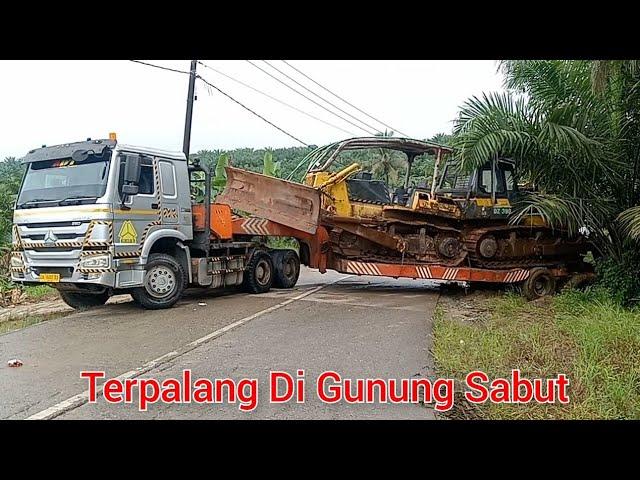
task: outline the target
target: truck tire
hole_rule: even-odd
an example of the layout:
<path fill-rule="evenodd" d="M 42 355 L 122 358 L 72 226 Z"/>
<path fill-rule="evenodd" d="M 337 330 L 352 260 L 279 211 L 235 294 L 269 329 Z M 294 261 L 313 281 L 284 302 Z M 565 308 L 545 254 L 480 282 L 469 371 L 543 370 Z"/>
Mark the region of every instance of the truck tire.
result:
<path fill-rule="evenodd" d="M 543 267 L 538 267 L 530 270 L 530 276 L 523 282 L 522 291 L 525 297 L 529 300 L 535 300 L 554 293 L 556 289 L 556 279 L 548 269 Z"/>
<path fill-rule="evenodd" d="M 272 253 L 275 273 L 273 285 L 277 288 L 289 289 L 294 287 L 298 280 L 300 272 L 300 260 L 297 253 L 293 250 L 274 250 Z"/>
<path fill-rule="evenodd" d="M 131 295 L 136 303 L 142 306 L 143 308 L 152 310 L 170 308 L 178 301 L 186 287 L 187 281 L 187 276 L 180 262 L 170 255 L 159 253 L 155 253 L 150 255 L 147 263 L 143 286 L 136 288 L 131 291 Z"/>
<path fill-rule="evenodd" d="M 105 290 L 105 292 L 97 294 L 89 293 L 84 293 L 63 291 L 59 291 L 60 296 L 65 303 L 71 307 L 78 310 L 83 310 L 104 305 L 110 296 L 108 291 Z"/>
<path fill-rule="evenodd" d="M 260 250 L 254 253 L 244 273 L 243 284 L 243 288 L 247 291 L 254 294 L 265 293 L 269 291 L 274 281 L 274 267 L 272 258 L 267 252 Z"/>

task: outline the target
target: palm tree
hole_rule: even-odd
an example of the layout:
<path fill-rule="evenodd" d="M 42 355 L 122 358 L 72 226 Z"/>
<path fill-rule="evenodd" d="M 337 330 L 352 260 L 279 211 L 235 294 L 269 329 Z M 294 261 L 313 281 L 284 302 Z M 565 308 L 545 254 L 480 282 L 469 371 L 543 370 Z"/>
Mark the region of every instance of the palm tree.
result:
<path fill-rule="evenodd" d="M 625 160 L 625 173 L 627 179 L 621 204 L 625 209 L 618 217 L 624 233 L 635 240 L 640 240 L 640 169 L 640 60 L 616 61 L 592 61 L 591 79 L 594 91 L 608 103 L 611 114 L 613 131 L 617 140 L 615 147 L 618 155 Z"/>
<path fill-rule="evenodd" d="M 403 169 L 406 169 L 406 162 L 398 152 L 382 148 L 376 149 L 376 155 L 371 159 L 369 168 L 374 177 L 380 179 L 384 180 L 388 186 L 397 184 Z M 393 136 L 394 132 L 386 129 L 385 131 L 376 133 L 376 137 L 388 138 Z"/>
<path fill-rule="evenodd" d="M 611 94 L 603 94 L 603 88 L 592 82 L 592 73 L 603 65 L 587 61 L 501 61 L 500 68 L 505 76 L 506 93 L 493 93 L 471 98 L 463 105 L 455 122 L 453 143 L 464 166 L 470 168 L 482 164 L 496 155 L 515 158 L 522 177 L 538 187 L 538 192 L 528 196 L 517 206 L 514 222 L 525 212 L 534 211 L 541 214 L 553 225 L 575 232 L 583 225 L 588 225 L 599 252 L 616 255 L 623 251 L 625 240 L 617 220 L 618 212 L 639 202 L 635 162 L 638 157 L 639 134 L 636 113 L 638 103 L 637 72 L 629 68 L 613 70 L 623 72 L 616 82 L 616 94 L 623 100 L 611 102 Z M 636 231 L 640 234 L 640 219 Z M 602 74 L 593 75 L 600 79 Z"/>

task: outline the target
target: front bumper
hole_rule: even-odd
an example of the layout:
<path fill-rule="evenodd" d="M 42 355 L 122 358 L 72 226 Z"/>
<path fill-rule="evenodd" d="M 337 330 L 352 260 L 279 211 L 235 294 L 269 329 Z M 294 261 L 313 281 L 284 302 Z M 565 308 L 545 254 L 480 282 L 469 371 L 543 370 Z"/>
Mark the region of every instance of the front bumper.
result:
<path fill-rule="evenodd" d="M 102 286 L 110 288 L 130 288 L 142 285 L 144 277 L 144 267 L 129 260 L 125 261 L 112 258 L 110 268 L 86 268 L 80 269 L 77 261 L 71 263 L 63 260 L 50 259 L 41 259 L 37 260 L 30 257 L 29 252 L 15 252 L 14 254 L 22 253 L 23 263 L 23 268 L 11 267 L 11 281 L 26 284 L 49 284 L 60 289 L 87 286 Z M 60 275 L 60 281 L 53 283 L 39 280 L 42 273 L 56 273 Z"/>
<path fill-rule="evenodd" d="M 112 288 L 116 286 L 116 280 L 117 272 L 104 272 L 86 273 L 77 271 L 70 267 L 72 274 L 65 277 L 61 276 L 59 284 L 73 283 L 74 284 L 90 284 L 106 286 Z M 39 277 L 39 273 L 33 269 L 28 267 L 24 270 L 19 272 L 15 271 L 11 271 L 11 278 L 13 282 L 26 283 L 30 284 L 39 283 L 49 283 L 47 282 L 42 282 Z M 37 270 L 46 273 L 46 267 L 42 267 Z"/>

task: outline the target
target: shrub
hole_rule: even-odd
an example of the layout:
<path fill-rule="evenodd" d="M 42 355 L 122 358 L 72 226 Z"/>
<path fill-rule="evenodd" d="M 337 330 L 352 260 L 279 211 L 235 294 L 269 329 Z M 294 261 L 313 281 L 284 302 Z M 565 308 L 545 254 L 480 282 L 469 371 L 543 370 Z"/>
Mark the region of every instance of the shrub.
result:
<path fill-rule="evenodd" d="M 615 302 L 625 306 L 638 302 L 640 299 L 640 275 L 637 274 L 640 270 L 640 253 L 635 249 L 629 249 L 622 253 L 621 258 L 607 257 L 603 258 L 596 261 L 597 285 L 607 290 L 611 297 Z"/>

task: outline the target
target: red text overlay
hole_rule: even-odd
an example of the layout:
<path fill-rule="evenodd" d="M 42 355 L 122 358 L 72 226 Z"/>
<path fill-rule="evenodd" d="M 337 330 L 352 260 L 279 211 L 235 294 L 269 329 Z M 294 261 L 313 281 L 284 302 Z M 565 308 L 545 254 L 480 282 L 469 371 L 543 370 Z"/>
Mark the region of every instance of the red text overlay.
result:
<path fill-rule="evenodd" d="M 313 388 L 307 390 L 304 370 L 297 370 L 295 375 L 285 371 L 270 371 L 268 378 L 267 401 L 272 404 L 306 403 L 309 392 L 325 404 L 424 404 L 433 406 L 436 411 L 443 412 L 450 410 L 454 405 L 455 380 L 448 378 L 431 379 L 423 377 L 414 377 L 406 379 L 360 378 L 346 378 L 334 371 L 325 371 L 315 378 Z M 183 370 L 181 378 L 112 378 L 104 380 L 106 376 L 104 371 L 81 371 L 80 376 L 88 381 L 89 403 L 97 403 L 99 395 L 109 404 L 135 404 L 140 411 L 147 411 L 150 405 L 160 402 L 166 404 L 235 404 L 240 411 L 249 412 L 257 408 L 259 401 L 259 383 L 257 378 L 227 379 L 194 378 L 190 370 Z M 560 374 L 553 378 L 539 379 L 529 379 L 522 376 L 519 370 L 514 369 L 508 378 L 491 378 L 482 371 L 469 372 L 464 381 L 464 398 L 471 403 L 483 403 L 487 402 L 516 404 L 536 402 L 541 404 L 560 403 L 569 403 L 568 389 L 569 381 L 565 374 Z"/>

